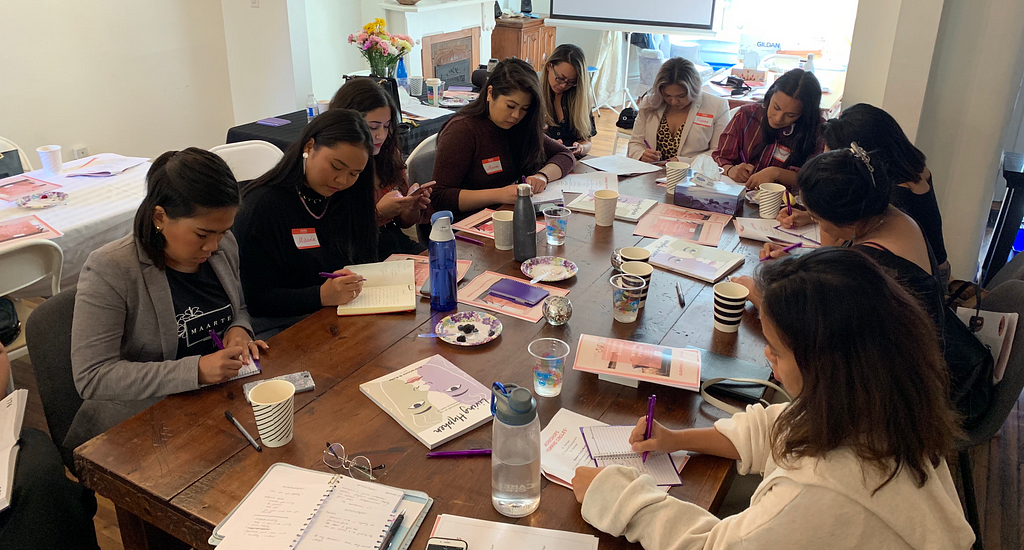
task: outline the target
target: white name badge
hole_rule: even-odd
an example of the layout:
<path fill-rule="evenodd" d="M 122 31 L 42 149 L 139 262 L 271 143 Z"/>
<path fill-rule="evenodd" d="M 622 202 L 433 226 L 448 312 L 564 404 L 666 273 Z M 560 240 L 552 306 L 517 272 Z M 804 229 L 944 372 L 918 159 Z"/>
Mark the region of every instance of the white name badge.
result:
<path fill-rule="evenodd" d="M 297 229 L 292 229 L 292 236 L 297 248 L 301 249 L 318 248 L 320 245 L 314 228 L 299 228 Z"/>
<path fill-rule="evenodd" d="M 710 128 L 713 126 L 714 114 L 697 113 L 694 124 L 701 127 Z"/>
<path fill-rule="evenodd" d="M 500 157 L 494 157 L 482 160 L 482 165 L 485 171 L 488 175 L 492 175 L 503 171 L 500 159 Z"/>
<path fill-rule="evenodd" d="M 773 158 L 783 163 L 787 161 L 790 155 L 791 151 L 790 149 L 784 146 L 775 146 L 773 153 Z"/>

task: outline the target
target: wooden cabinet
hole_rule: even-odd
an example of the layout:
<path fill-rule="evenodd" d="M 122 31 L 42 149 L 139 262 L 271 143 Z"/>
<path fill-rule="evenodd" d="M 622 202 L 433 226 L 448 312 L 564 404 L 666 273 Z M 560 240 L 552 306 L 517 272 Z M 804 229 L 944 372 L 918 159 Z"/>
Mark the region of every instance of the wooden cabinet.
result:
<path fill-rule="evenodd" d="M 555 34 L 556 28 L 544 26 L 543 19 L 544 15 L 537 19 L 531 18 L 509 18 L 503 17 L 496 20 L 496 26 L 492 33 L 492 57 L 500 61 L 510 57 L 515 57 L 529 62 L 537 71 L 541 71 L 548 57 L 556 46 Z"/>

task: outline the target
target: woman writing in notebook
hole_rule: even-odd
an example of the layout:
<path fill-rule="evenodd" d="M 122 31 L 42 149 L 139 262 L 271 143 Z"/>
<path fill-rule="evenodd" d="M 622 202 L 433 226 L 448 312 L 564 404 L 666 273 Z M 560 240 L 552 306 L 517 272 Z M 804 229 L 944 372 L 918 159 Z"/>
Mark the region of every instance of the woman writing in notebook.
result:
<path fill-rule="evenodd" d="M 370 129 L 373 141 L 374 187 L 377 221 L 379 228 L 378 255 L 381 260 L 395 253 L 408 254 L 418 254 L 426 250 L 425 246 L 410 239 L 401 229 L 421 222 L 426 223 L 429 219 L 421 219 L 429 205 L 432 182 L 414 186 L 411 194 L 406 169 L 397 142 L 397 130 L 400 120 L 399 111 L 390 95 L 371 78 L 362 77 L 350 80 L 339 89 L 330 103 L 330 109 L 352 109 L 362 114 Z"/>
<path fill-rule="evenodd" d="M 580 47 L 570 44 L 563 44 L 555 48 L 544 67 L 541 77 L 546 92 L 544 96 L 546 135 L 566 145 L 577 158 L 588 155 L 592 146 L 591 139 L 597 133 L 589 97 L 590 80 L 584 53 Z"/>
<path fill-rule="evenodd" d="M 689 162 L 698 155 L 712 151 L 718 147 L 720 136 L 728 124 L 728 103 L 725 99 L 702 92 L 701 78 L 692 61 L 681 58 L 672 58 L 665 62 L 659 70 L 650 94 L 643 102 L 635 121 L 628 147 L 628 156 L 646 162 L 673 161 Z"/>
<path fill-rule="evenodd" d="M 797 172 L 806 161 L 823 151 L 823 142 L 820 137 L 821 116 L 819 112 L 821 93 L 820 85 L 814 74 L 798 69 L 793 69 L 779 77 L 766 92 L 763 102 L 740 107 L 722 134 L 718 146 L 712 156 L 729 178 L 752 189 L 763 183 L 777 182 L 793 188 L 797 182 Z"/>
<path fill-rule="evenodd" d="M 893 184 L 891 198 L 892 204 L 910 216 L 920 226 L 934 254 L 943 286 L 948 282 L 950 269 L 944 244 L 941 215 L 932 183 L 932 174 L 925 164 L 926 156 L 911 143 L 895 119 L 883 110 L 868 104 L 858 104 L 844 110 L 838 118 L 828 120 L 824 123 L 822 132 L 827 149 L 837 149 L 847 147 L 849 143 L 856 142 L 870 154 L 873 161 L 878 163 Z M 783 227 L 797 227 L 812 222 L 807 211 L 795 210 L 791 216 L 781 211 L 778 220 Z"/>
<path fill-rule="evenodd" d="M 226 163 L 218 155 L 196 148 L 164 153 L 153 162 L 146 177 L 147 193 L 136 214 L 133 233 L 91 252 L 81 272 L 75 301 L 71 357 L 74 382 L 84 400 L 64 441 L 70 449 L 148 407 L 165 396 L 228 381 L 267 345 L 254 339 L 239 279 L 238 247 L 230 231 L 239 205 L 238 185 Z M 224 349 L 219 351 L 211 330 L 223 341 Z"/>
<path fill-rule="evenodd" d="M 884 273 L 877 264 L 858 251 L 831 247 L 762 268 L 757 283 L 763 294 L 761 317 L 766 343 L 764 353 L 775 375 L 793 396 L 792 403 L 748 406 L 746 411 L 716 422 L 713 427 L 673 430 L 654 422 L 651 439 L 644 440 L 646 418 L 639 419 L 630 439 L 634 452 L 689 450 L 734 459 L 740 474 L 756 472 L 765 476 L 744 512 L 720 520 L 700 507 L 668 496 L 649 476 L 623 466 L 577 469 L 572 484 L 585 520 L 605 532 L 639 542 L 648 550 L 688 548 L 764 548 L 784 546 L 796 549 L 820 548 L 826 540 L 830 548 L 969 549 L 975 537 L 964 516 L 946 461 L 960 432 L 946 394 L 948 382 L 932 324 L 916 300 Z"/>
<path fill-rule="evenodd" d="M 374 150 L 372 134 L 361 113 L 345 109 L 330 109 L 308 123 L 297 141 L 288 148 L 280 162 L 266 174 L 246 185 L 241 192 L 244 200 L 236 225 L 242 269 L 242 284 L 249 301 L 256 333 L 267 336 L 282 330 L 321 308 L 346 304 L 357 297 L 362 287 L 362 276 L 343 268 L 348 265 L 378 261 L 378 234 L 374 195 L 374 163 L 370 162 Z M 320 272 L 332 273 L 335 277 L 321 278 Z"/>
<path fill-rule="evenodd" d="M 544 134 L 543 127 L 544 110 L 539 81 L 533 68 L 524 61 L 510 57 L 499 63 L 491 74 L 479 97 L 450 118 L 438 135 L 434 175 L 436 185 L 432 199 L 435 210 L 450 210 L 460 219 L 491 205 L 514 204 L 517 196 L 517 185 L 524 180 L 537 192 L 543 191 L 547 184 L 568 174 L 575 164 L 575 158 L 567 148 Z"/>

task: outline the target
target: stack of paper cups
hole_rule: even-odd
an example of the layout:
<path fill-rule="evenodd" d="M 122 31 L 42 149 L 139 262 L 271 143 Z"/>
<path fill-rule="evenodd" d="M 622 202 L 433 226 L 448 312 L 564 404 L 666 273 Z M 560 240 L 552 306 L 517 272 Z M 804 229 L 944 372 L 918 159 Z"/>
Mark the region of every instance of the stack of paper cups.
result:
<path fill-rule="evenodd" d="M 422 76 L 412 76 L 408 78 L 409 86 L 409 94 L 412 96 L 420 96 L 423 92 L 423 88 L 424 80 Z"/>
<path fill-rule="evenodd" d="M 676 185 L 683 180 L 686 176 L 690 167 L 689 163 L 677 162 L 666 163 L 666 194 L 674 194 Z"/>
<path fill-rule="evenodd" d="M 759 186 L 758 198 L 759 204 L 759 214 L 762 219 L 774 219 L 778 216 L 783 200 L 783 196 L 787 188 L 783 185 L 775 183 L 764 183 Z"/>
<path fill-rule="evenodd" d="M 36 148 L 41 161 L 43 172 L 50 174 L 58 174 L 62 169 L 61 146 L 57 145 L 47 145 Z"/>
<path fill-rule="evenodd" d="M 595 199 L 595 222 L 597 226 L 602 226 L 607 227 L 612 226 L 614 221 L 619 195 L 617 191 L 607 190 L 599 190 L 594 193 Z"/>
<path fill-rule="evenodd" d="M 653 268 L 649 263 L 640 261 L 628 261 L 621 264 L 620 268 L 621 272 L 639 277 L 644 280 L 645 285 L 641 293 L 639 308 L 645 307 L 646 301 L 649 291 L 653 272 Z"/>

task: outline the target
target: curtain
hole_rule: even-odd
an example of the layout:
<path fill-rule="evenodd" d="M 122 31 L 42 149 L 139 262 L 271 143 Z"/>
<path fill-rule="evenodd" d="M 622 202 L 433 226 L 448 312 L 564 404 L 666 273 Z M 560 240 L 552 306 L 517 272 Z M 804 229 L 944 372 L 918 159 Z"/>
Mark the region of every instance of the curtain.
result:
<path fill-rule="evenodd" d="M 625 68 L 625 57 L 623 53 L 625 48 L 623 32 L 617 31 L 604 31 L 601 39 L 597 61 L 594 65 L 598 70 L 594 86 L 594 90 L 598 105 L 607 104 L 617 108 L 621 106 L 622 100 L 622 93 L 616 94 L 621 91 L 622 83 L 622 75 Z"/>

